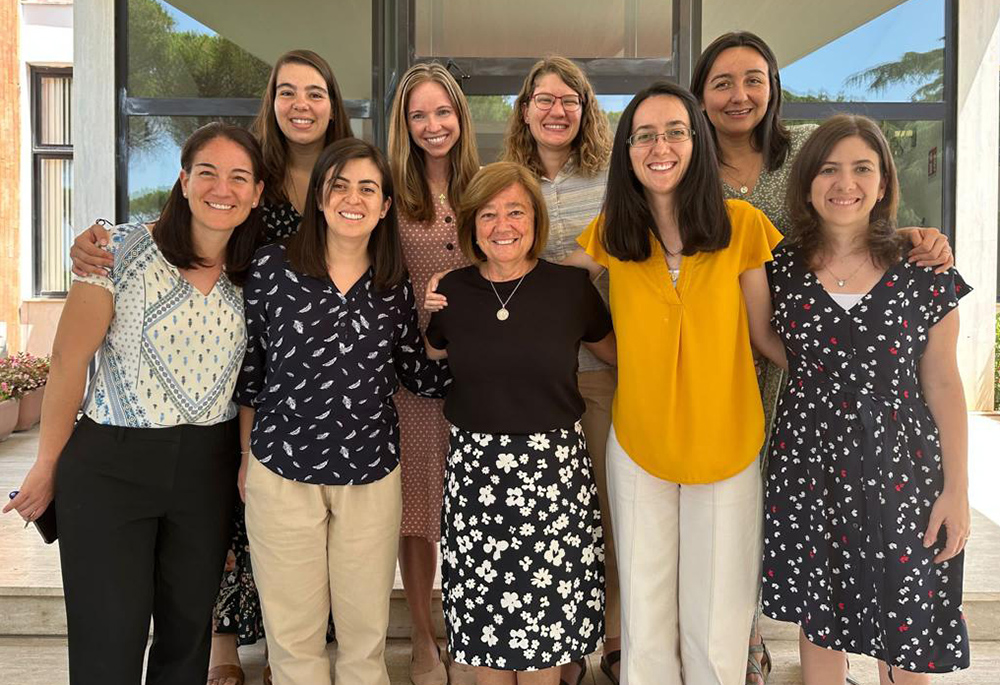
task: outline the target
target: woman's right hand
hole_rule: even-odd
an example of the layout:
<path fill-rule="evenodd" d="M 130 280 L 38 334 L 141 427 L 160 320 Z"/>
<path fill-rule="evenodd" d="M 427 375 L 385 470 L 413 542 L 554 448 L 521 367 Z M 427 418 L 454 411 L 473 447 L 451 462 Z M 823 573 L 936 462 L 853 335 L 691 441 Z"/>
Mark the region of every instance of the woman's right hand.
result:
<path fill-rule="evenodd" d="M 26 522 L 37 520 L 51 503 L 54 497 L 55 462 L 42 462 L 36 461 L 25 477 L 17 495 L 4 506 L 2 512 L 6 513 L 12 510 L 16 510 Z"/>
<path fill-rule="evenodd" d="M 447 305 L 447 298 L 442 294 L 436 292 L 441 279 L 451 270 L 433 274 L 429 280 L 425 292 L 424 309 L 433 312 L 442 311 Z"/>
<path fill-rule="evenodd" d="M 90 275 L 104 276 L 114 264 L 113 256 L 103 248 L 108 245 L 110 237 L 109 231 L 101 225 L 95 223 L 76 237 L 70 249 L 70 255 L 73 273 L 82 277 Z"/>
<path fill-rule="evenodd" d="M 241 499 L 245 504 L 246 499 L 245 492 L 245 487 L 247 471 L 249 460 L 249 451 L 241 453 L 241 461 L 238 473 L 238 491 Z"/>

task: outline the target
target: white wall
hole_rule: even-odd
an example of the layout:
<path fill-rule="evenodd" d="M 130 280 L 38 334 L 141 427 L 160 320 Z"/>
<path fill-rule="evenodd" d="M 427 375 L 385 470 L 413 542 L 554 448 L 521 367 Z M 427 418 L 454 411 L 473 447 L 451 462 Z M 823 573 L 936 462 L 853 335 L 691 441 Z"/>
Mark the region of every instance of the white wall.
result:
<path fill-rule="evenodd" d="M 997 95 L 1000 84 L 1000 0 L 978 0 L 961 3 L 958 20 L 958 84 L 957 107 L 958 116 L 956 214 L 956 256 L 958 269 L 975 290 L 963 300 L 961 310 L 962 328 L 959 344 L 959 362 L 969 409 L 992 410 L 995 327 L 995 300 L 997 291 L 998 187 L 998 155 L 1000 147 L 1000 105 Z"/>
<path fill-rule="evenodd" d="M 20 106 L 21 135 L 20 184 L 20 288 L 22 301 L 33 296 L 33 237 L 32 134 L 31 101 L 32 93 L 30 66 L 73 67 L 73 4 L 53 5 L 21 4 L 21 37 L 19 70 L 21 75 Z"/>

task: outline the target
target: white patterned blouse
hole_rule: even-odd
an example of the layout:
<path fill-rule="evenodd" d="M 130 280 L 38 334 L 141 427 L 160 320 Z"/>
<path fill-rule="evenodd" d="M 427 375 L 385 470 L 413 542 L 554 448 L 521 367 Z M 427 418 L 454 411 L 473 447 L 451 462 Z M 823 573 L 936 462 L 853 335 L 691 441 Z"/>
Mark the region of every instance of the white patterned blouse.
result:
<path fill-rule="evenodd" d="M 91 381 L 84 407 L 85 414 L 97 423 L 125 427 L 166 427 L 184 424 L 211 425 L 232 419 L 238 411 L 232 397 L 246 346 L 246 331 L 241 290 L 223 274 L 207 295 L 202 294 L 166 260 L 144 224 L 123 224 L 112 229 L 109 249 L 115 260 L 109 276 L 74 276 L 74 280 L 100 286 L 113 293 L 115 314 L 98 354 L 98 369 Z"/>

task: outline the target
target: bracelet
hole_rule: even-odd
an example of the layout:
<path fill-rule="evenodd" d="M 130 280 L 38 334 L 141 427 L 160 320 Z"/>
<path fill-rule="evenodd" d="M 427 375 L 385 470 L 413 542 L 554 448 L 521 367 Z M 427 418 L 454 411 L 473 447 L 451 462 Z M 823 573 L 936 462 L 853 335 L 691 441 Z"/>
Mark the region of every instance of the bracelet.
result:
<path fill-rule="evenodd" d="M 251 450 L 247 449 L 249 450 L 241 450 L 240 452 L 241 456 L 249 455 L 251 451 Z"/>

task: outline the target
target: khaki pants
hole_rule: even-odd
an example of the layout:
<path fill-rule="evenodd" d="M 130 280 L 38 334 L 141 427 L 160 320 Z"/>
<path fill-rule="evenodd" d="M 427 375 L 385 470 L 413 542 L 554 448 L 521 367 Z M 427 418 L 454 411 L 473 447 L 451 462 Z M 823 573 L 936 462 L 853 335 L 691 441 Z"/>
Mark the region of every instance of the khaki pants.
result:
<path fill-rule="evenodd" d="M 605 581 L 606 593 L 605 616 L 605 637 L 611 639 L 618 638 L 621 633 L 621 612 L 618 573 L 608 496 L 606 470 L 606 450 L 608 435 L 611 425 L 611 412 L 616 383 L 616 369 L 602 369 L 578 373 L 578 388 L 585 402 L 585 411 L 580 420 L 584 432 L 592 462 L 601 512 L 605 551 Z"/>
<path fill-rule="evenodd" d="M 621 447 L 612 428 L 607 447 L 609 489 L 619 563 L 623 614 L 623 636 L 622 684 L 629 685 L 734 685 L 744 683 L 747 654 L 748 630 L 756 608 L 761 549 L 762 490 L 757 460 L 733 477 L 711 484 L 683 485 L 655 478 L 631 460 Z"/>
<path fill-rule="evenodd" d="M 399 468 L 377 482 L 363 485 L 327 486 L 295 482 L 275 474 L 251 455 L 246 482 L 246 518 L 254 575 L 260 597 L 275 685 L 330 685 L 331 679 L 325 639 L 328 616 L 331 609 L 337 630 L 338 649 L 335 671 L 337 685 L 389 685 L 384 656 L 391 590 L 393 586 L 401 510 Z"/>

